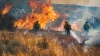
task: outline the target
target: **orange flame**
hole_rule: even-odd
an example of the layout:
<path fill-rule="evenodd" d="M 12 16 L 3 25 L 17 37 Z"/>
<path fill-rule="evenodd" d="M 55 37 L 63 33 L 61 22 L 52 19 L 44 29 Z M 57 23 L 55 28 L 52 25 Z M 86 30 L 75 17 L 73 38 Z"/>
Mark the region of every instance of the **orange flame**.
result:
<path fill-rule="evenodd" d="M 52 30 L 59 31 L 64 31 L 64 26 L 66 19 L 64 18 L 59 26 L 52 28 Z"/>
<path fill-rule="evenodd" d="M 34 23 L 38 20 L 39 23 L 41 28 L 43 29 L 47 27 L 45 26 L 50 22 L 56 20 L 59 16 L 59 14 L 56 14 L 54 10 L 53 9 L 53 8 L 50 3 L 47 3 L 43 2 L 42 5 L 39 4 L 35 1 L 31 1 L 33 0 L 29 1 L 30 6 L 32 9 L 32 13 L 28 15 L 24 18 L 21 18 L 17 21 L 16 21 L 14 26 L 19 28 L 22 29 L 32 29 L 34 25 Z"/>
<path fill-rule="evenodd" d="M 64 31 L 64 27 L 65 21 L 67 19 L 63 19 L 60 25 L 56 27 L 52 28 L 52 30 L 60 31 Z M 84 31 L 79 28 L 79 24 L 78 23 L 75 23 L 71 24 L 72 31 L 73 30 L 77 31 L 80 32 Z"/>
<path fill-rule="evenodd" d="M 72 29 L 73 30 L 81 32 L 82 31 L 79 27 L 79 24 L 77 23 L 75 23 L 71 25 Z"/>
<path fill-rule="evenodd" d="M 11 8 L 11 6 L 9 5 L 5 5 L 5 6 L 1 13 L 3 15 L 7 14 Z"/>

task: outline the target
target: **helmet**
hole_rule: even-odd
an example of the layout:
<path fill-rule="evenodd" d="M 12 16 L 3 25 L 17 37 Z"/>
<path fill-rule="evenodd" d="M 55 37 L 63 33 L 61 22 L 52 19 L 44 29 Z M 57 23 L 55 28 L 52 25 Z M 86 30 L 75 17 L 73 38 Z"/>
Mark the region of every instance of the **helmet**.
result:
<path fill-rule="evenodd" d="M 68 20 L 65 21 L 68 22 Z"/>
<path fill-rule="evenodd" d="M 84 22 L 87 23 L 89 22 Z"/>

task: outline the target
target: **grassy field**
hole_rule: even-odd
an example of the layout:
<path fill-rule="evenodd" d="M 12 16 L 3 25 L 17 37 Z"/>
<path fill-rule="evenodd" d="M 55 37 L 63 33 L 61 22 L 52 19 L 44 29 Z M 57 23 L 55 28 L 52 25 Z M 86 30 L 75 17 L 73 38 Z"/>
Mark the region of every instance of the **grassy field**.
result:
<path fill-rule="evenodd" d="M 2 31 L 0 33 L 0 56 L 100 56 L 100 48 L 97 46 L 93 46 L 90 48 L 89 48 L 88 52 L 85 52 L 84 49 L 84 45 L 77 44 L 75 43 L 76 41 L 70 36 L 65 36 L 58 33 L 50 32 L 46 32 L 43 34 L 37 34 L 33 32 L 29 32 L 25 34 L 22 33 L 24 32 L 15 31 L 17 32 Z"/>

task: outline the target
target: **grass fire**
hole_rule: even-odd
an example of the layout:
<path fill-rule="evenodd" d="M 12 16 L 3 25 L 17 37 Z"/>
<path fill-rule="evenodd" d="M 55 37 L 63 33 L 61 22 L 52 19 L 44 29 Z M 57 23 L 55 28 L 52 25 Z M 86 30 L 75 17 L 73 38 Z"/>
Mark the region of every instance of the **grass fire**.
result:
<path fill-rule="evenodd" d="M 37 1 L 37 0 L 36 1 L 30 0 L 29 0 L 29 4 L 32 10 L 32 12 L 26 16 L 24 17 L 26 18 L 21 18 L 17 21 L 16 21 L 14 26 L 16 27 L 16 26 L 21 29 L 32 29 L 34 25 L 35 22 L 38 21 L 40 25 L 40 26 L 42 29 L 46 28 L 46 26 L 51 20 L 51 22 L 59 18 L 59 14 L 56 13 L 53 9 L 53 7 L 52 7 L 50 2 L 46 3 L 47 2 L 42 2 L 42 4 L 38 4 Z"/>
<path fill-rule="evenodd" d="M 6 1 L 8 0 L 2 1 L 4 0 L 0 1 L 0 39 L 0 56 L 100 56 L 100 30 L 99 30 L 100 25 L 97 24 L 100 22 L 99 18 L 96 18 L 97 15 L 96 14 L 93 10 L 98 11 L 98 7 L 89 7 L 76 5 L 66 4 L 57 4 L 53 3 L 53 0 L 19 0 L 21 1 L 16 0 L 12 1 L 14 0 Z M 92 16 L 95 14 L 95 17 Z M 24 2 L 21 2 L 22 1 Z M 95 8 L 97 9 L 94 9 Z M 87 14 L 84 14 L 85 13 Z"/>

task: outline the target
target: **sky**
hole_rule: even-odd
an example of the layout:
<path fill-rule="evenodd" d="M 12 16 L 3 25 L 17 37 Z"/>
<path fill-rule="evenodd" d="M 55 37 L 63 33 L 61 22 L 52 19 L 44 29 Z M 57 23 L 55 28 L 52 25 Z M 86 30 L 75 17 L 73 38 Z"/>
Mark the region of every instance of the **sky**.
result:
<path fill-rule="evenodd" d="M 95 6 L 100 7 L 100 0 L 52 0 L 53 3 L 62 4 L 73 4 L 86 6 Z"/>

